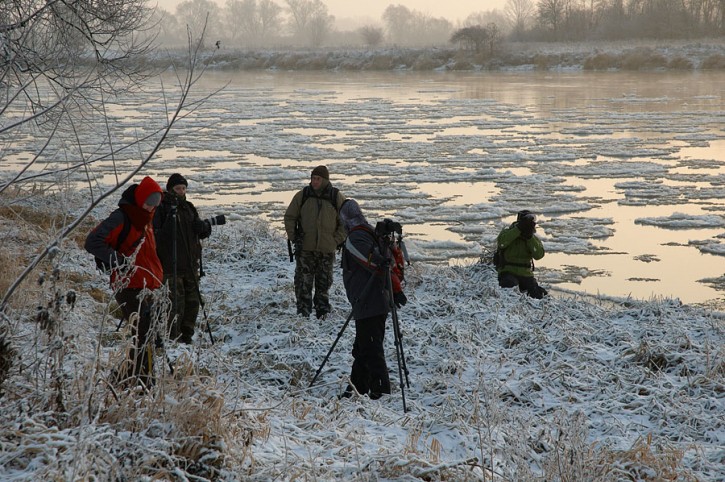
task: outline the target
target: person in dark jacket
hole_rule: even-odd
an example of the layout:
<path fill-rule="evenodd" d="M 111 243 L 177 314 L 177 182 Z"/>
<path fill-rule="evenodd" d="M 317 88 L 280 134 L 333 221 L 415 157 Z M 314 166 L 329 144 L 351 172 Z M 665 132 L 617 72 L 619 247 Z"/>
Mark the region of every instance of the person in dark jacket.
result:
<path fill-rule="evenodd" d="M 356 200 L 346 200 L 340 211 L 340 217 L 348 234 L 346 239 L 342 257 L 343 281 L 348 299 L 352 306 L 356 332 L 352 353 L 354 360 L 350 377 L 351 386 L 347 387 L 344 397 L 351 396 L 353 387 L 361 394 L 367 394 L 372 400 L 391 392 L 390 381 L 383 346 L 386 319 L 393 300 L 398 307 L 404 305 L 406 301 L 399 278 L 394 268 L 391 274 L 393 296 L 391 296 L 388 280 L 388 272 L 395 263 L 393 252 L 387 244 L 387 240 L 379 236 L 365 218 Z"/>
<path fill-rule="evenodd" d="M 163 267 L 164 283 L 168 285 L 172 302 L 172 308 L 169 321 L 171 339 L 188 344 L 192 343 L 198 313 L 202 302 L 199 287 L 199 283 L 202 272 L 201 260 L 202 248 L 200 240 L 209 237 L 212 231 L 212 221 L 216 224 L 224 224 L 226 220 L 223 214 L 209 220 L 201 220 L 196 208 L 187 198 L 188 181 L 179 173 L 174 173 L 169 177 L 160 207 L 156 212 L 153 223 L 157 241 L 157 252 Z"/>
<path fill-rule="evenodd" d="M 335 251 L 345 238 L 345 233 L 338 217 L 338 210 L 346 198 L 329 182 L 329 173 L 326 166 L 318 166 L 312 171 L 310 184 L 295 194 L 284 215 L 284 222 L 288 240 L 296 245 L 296 266 L 294 279 L 297 313 L 306 318 L 310 315 L 314 304 L 316 317 L 324 319 L 331 310 L 328 293 L 333 281 L 333 266 L 335 262 Z"/>
<path fill-rule="evenodd" d="M 520 291 L 527 293 L 529 297 L 541 299 L 548 293 L 543 287 L 539 286 L 533 274 L 533 260 L 539 260 L 543 258 L 545 253 L 542 242 L 535 234 L 536 230 L 536 217 L 534 213 L 528 210 L 521 210 L 517 215 L 517 221 L 501 231 L 497 238 L 497 248 L 501 257 L 501 265 L 497 268 L 499 285 L 506 288 L 519 287 Z"/>
<path fill-rule="evenodd" d="M 111 268 L 110 281 L 114 296 L 126 320 L 131 322 L 132 333 L 135 338 L 134 346 L 118 375 L 118 381 L 125 381 L 132 375 L 147 388 L 153 383 L 153 365 L 152 348 L 147 342 L 152 320 L 151 312 L 152 298 L 150 292 L 159 288 L 162 284 L 163 272 L 156 250 L 156 244 L 152 224 L 153 213 L 161 200 L 162 189 L 152 178 L 146 177 L 138 184 L 133 184 L 124 191 L 118 204 L 119 207 L 89 233 L 85 242 L 85 249 Z"/>

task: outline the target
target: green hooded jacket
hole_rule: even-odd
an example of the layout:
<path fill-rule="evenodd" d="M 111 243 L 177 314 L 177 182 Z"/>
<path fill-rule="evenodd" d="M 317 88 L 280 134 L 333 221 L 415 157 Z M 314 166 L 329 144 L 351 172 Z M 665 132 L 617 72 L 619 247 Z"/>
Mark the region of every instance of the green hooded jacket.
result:
<path fill-rule="evenodd" d="M 304 235 L 302 247 L 303 251 L 314 251 L 324 253 L 333 253 L 340 244 L 345 240 L 346 236 L 343 225 L 339 220 L 338 210 L 346 199 L 339 191 L 337 195 L 337 210 L 330 200 L 330 193 L 332 186 L 329 181 L 324 179 L 319 192 L 311 189 L 312 193 L 302 205 L 303 189 L 295 194 L 285 213 L 284 218 L 285 229 L 288 239 L 294 241 L 296 224 L 299 220 Z"/>
<path fill-rule="evenodd" d="M 536 235 L 527 240 L 522 237 L 517 223 L 513 223 L 512 225 L 503 229 L 497 237 L 497 248 L 502 251 L 505 264 L 502 268 L 498 269 L 498 273 L 509 272 L 517 276 L 532 277 L 534 272 L 531 267 L 531 260 L 539 260 L 545 256 L 543 245 Z"/>

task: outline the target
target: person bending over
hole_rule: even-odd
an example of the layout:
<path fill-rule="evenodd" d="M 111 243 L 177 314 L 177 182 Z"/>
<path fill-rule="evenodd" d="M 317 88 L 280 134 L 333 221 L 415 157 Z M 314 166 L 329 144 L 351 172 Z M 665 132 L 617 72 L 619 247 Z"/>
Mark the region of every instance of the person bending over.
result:
<path fill-rule="evenodd" d="M 352 353 L 354 360 L 350 377 L 351 384 L 342 396 L 347 397 L 352 395 L 352 385 L 359 394 L 366 394 L 373 400 L 391 392 L 390 381 L 383 346 L 386 318 L 394 303 L 398 307 L 406 304 L 407 300 L 403 292 L 397 270 L 394 253 L 386 238 L 380 236 L 366 220 L 356 201 L 352 199 L 345 201 L 340 211 L 340 217 L 348 234 L 344 245 L 342 257 L 343 281 L 348 299 L 352 306 L 356 332 Z M 392 295 L 388 281 L 388 270 L 392 270 L 389 275 L 392 282 Z"/>

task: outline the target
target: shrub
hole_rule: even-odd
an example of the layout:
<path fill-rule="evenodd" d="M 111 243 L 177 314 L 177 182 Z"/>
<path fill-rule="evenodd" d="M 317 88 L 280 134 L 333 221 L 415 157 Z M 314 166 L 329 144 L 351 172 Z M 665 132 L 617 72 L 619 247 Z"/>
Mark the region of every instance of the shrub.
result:
<path fill-rule="evenodd" d="M 416 58 L 412 65 L 412 69 L 415 70 L 425 71 L 426 70 L 433 70 L 441 64 L 429 56 L 424 53 Z"/>
<path fill-rule="evenodd" d="M 667 67 L 668 61 L 664 56 L 650 49 L 637 49 L 625 54 L 622 60 L 622 69 L 629 70 L 643 70 Z"/>
<path fill-rule="evenodd" d="M 364 67 L 367 70 L 391 70 L 394 66 L 394 59 L 390 55 L 386 54 L 381 54 L 377 55 L 374 55 L 370 60 Z"/>
<path fill-rule="evenodd" d="M 701 66 L 702 69 L 725 69 L 725 55 L 719 54 L 713 54 L 704 59 Z"/>
<path fill-rule="evenodd" d="M 692 61 L 686 58 L 681 56 L 677 56 L 670 60 L 668 66 L 670 69 L 681 70 L 693 70 L 693 65 Z"/>
<path fill-rule="evenodd" d="M 614 55 L 606 53 L 599 53 L 585 59 L 583 63 L 583 70 L 607 70 L 617 68 L 620 66 L 620 59 Z"/>

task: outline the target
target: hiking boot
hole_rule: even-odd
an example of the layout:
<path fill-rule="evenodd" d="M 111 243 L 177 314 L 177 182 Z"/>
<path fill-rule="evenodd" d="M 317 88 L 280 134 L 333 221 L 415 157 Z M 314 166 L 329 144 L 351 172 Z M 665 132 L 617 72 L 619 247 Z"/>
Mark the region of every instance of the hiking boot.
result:
<path fill-rule="evenodd" d="M 321 320 L 325 320 L 329 312 L 327 311 L 316 311 L 316 318 Z"/>
<path fill-rule="evenodd" d="M 298 308 L 297 310 L 297 314 L 302 316 L 306 318 L 310 316 L 310 314 L 311 314 L 309 310 L 302 308 Z"/>
<path fill-rule="evenodd" d="M 192 336 L 186 335 L 181 335 L 178 339 L 179 344 L 180 343 L 187 344 L 192 344 Z"/>

